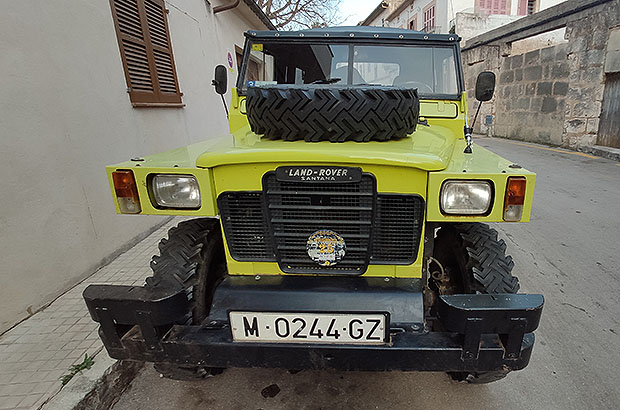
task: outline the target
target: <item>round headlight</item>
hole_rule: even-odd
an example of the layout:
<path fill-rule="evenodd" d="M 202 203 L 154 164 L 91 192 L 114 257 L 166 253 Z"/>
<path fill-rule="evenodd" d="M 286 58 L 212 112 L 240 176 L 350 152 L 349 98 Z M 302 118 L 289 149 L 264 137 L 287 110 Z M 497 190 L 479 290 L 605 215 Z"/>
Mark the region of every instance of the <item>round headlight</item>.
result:
<path fill-rule="evenodd" d="M 201 203 L 199 184 L 194 176 L 188 175 L 162 174 L 158 174 L 153 177 L 152 182 L 152 187 L 154 199 L 157 205 L 161 207 L 174 208 L 196 209 L 200 207 Z"/>

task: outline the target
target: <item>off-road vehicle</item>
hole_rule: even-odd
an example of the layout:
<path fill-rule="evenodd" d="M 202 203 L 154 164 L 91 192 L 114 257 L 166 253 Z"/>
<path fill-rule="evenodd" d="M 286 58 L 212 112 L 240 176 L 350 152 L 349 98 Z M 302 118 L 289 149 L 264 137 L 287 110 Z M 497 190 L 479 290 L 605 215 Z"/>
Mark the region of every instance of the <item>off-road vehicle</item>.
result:
<path fill-rule="evenodd" d="M 458 36 L 431 34 L 399 29 L 364 27 L 341 27 L 294 31 L 249 31 L 229 112 L 230 134 L 164 153 L 130 160 L 107 168 L 117 213 L 186 216 L 159 244 L 160 254 L 151 260 L 152 273 L 143 286 L 90 285 L 83 295 L 111 358 L 152 362 L 163 375 L 171 377 L 204 377 L 232 367 L 272 367 L 295 369 L 446 371 L 458 380 L 490 382 L 528 365 L 543 304 L 542 295 L 517 294 L 519 282 L 511 273 L 514 263 L 506 253 L 506 244 L 487 223 L 529 221 L 535 178 L 533 173 L 472 143 Z M 478 77 L 475 93 L 480 102 L 492 99 L 495 75 L 486 71 Z M 219 65 L 214 82 L 217 93 L 225 94 L 227 69 Z"/>

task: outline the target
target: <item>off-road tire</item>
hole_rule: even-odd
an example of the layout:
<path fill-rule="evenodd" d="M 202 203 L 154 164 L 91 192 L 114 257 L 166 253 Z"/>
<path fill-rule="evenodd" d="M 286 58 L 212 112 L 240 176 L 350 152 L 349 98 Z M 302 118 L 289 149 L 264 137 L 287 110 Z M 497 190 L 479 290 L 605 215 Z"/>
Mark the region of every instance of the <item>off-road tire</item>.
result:
<path fill-rule="evenodd" d="M 200 324 L 207 315 L 211 299 L 211 291 L 225 271 L 225 261 L 219 220 L 204 218 L 185 221 L 168 231 L 168 237 L 161 240 L 159 244 L 160 255 L 154 255 L 150 265 L 154 275 L 146 279 L 146 287 L 159 288 L 163 287 L 172 290 L 185 289 L 190 305 L 186 320 L 187 324 Z M 221 373 L 223 369 L 192 366 L 174 365 L 167 363 L 155 363 L 154 368 L 165 377 L 180 380 L 198 379 L 215 375 Z"/>
<path fill-rule="evenodd" d="M 482 223 L 464 223 L 460 224 L 445 224 L 441 226 L 434 243 L 434 256 L 457 280 L 461 293 L 516 293 L 519 289 L 519 281 L 511 272 L 514 266 L 513 258 L 506 254 L 506 243 L 497 237 L 497 231 Z M 455 380 L 464 381 L 476 384 L 488 383 L 502 379 L 509 373 L 510 369 L 494 371 L 473 373 L 467 372 L 451 372 L 447 373 Z"/>
<path fill-rule="evenodd" d="M 317 142 L 321 141 L 342 142 L 350 140 L 359 142 L 384 141 L 396 138 L 403 138 L 415 131 L 419 115 L 419 99 L 416 89 L 385 86 L 290 85 L 275 85 L 263 87 L 248 87 L 246 101 L 247 116 L 253 132 L 274 139 L 293 141 L 302 139 L 308 142 Z"/>
<path fill-rule="evenodd" d="M 498 237 L 497 231 L 482 223 L 464 223 L 460 224 L 445 224 L 441 226 L 434 244 L 434 257 L 440 261 L 444 266 L 458 273 L 457 277 L 461 280 L 460 286 L 463 293 L 517 293 L 519 286 L 518 278 L 511 274 L 514 264 L 512 257 L 505 254 L 506 248 L 506 243 Z"/>

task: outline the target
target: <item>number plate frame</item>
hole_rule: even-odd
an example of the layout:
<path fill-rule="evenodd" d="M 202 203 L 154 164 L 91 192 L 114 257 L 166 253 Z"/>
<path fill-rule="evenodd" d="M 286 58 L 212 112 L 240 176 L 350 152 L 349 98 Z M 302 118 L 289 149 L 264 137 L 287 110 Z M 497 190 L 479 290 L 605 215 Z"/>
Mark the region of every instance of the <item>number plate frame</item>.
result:
<path fill-rule="evenodd" d="M 286 343 L 359 345 L 386 345 L 389 340 L 389 312 L 323 312 L 257 311 L 228 311 L 233 342 Z M 297 318 L 304 319 L 306 324 L 299 336 L 305 335 L 307 337 L 293 337 L 301 325 L 300 321 L 292 322 Z M 287 320 L 289 329 L 287 334 L 285 325 L 281 321 L 278 335 L 275 329 L 277 319 Z M 350 326 L 354 326 L 353 332 L 363 329 L 362 335 L 357 339 L 350 335 Z M 326 336 L 333 318 L 335 322 L 330 336 Z M 373 320 L 379 320 L 377 328 L 371 331 L 374 324 Z M 313 329 L 314 319 L 318 319 L 317 327 Z M 338 338 L 333 335 L 336 331 L 340 334 Z M 316 336 L 320 329 L 322 337 Z M 310 337 L 311 329 L 315 335 Z M 368 341 L 368 335 L 374 338 Z M 373 340 L 378 336 L 380 340 Z M 253 318 L 257 318 L 255 324 Z M 279 335 L 288 334 L 284 337 Z M 254 330 L 258 326 L 258 331 Z"/>

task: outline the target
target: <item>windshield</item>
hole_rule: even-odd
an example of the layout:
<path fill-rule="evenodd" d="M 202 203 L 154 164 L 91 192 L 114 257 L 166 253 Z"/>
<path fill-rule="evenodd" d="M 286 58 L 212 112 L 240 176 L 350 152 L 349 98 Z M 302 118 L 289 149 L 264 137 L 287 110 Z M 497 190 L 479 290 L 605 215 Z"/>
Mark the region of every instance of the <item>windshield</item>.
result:
<path fill-rule="evenodd" d="M 272 42 L 250 42 L 250 54 L 245 66 L 245 73 L 239 84 L 244 91 L 248 86 L 261 86 L 279 84 L 323 84 L 356 85 L 365 84 L 417 88 L 420 95 L 459 95 L 455 48 L 450 46 L 388 45 L 323 44 Z"/>

